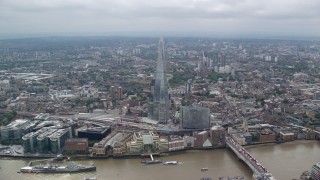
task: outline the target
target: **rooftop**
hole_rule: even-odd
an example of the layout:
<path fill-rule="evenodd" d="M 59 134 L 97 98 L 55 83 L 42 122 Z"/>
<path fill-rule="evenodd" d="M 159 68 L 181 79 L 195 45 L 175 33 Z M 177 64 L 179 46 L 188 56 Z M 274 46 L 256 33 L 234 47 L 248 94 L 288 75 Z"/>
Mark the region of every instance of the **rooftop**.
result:
<path fill-rule="evenodd" d="M 55 140 L 59 138 L 66 133 L 68 133 L 69 130 L 67 129 L 60 129 L 56 131 L 49 136 L 50 140 Z"/>

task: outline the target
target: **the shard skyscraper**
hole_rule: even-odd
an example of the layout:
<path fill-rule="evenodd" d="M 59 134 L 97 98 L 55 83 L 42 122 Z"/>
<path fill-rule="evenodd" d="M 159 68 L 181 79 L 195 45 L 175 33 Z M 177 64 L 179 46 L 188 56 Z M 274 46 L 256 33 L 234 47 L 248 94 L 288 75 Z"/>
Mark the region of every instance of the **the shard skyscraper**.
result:
<path fill-rule="evenodd" d="M 158 121 L 158 122 L 165 125 L 170 117 L 170 113 L 169 108 L 170 107 L 168 91 L 168 85 L 166 73 L 166 63 L 165 59 L 164 42 L 163 38 L 161 38 L 159 42 L 158 58 L 157 63 L 157 67 L 155 77 L 153 93 L 153 101 L 151 109 L 151 118 Z"/>

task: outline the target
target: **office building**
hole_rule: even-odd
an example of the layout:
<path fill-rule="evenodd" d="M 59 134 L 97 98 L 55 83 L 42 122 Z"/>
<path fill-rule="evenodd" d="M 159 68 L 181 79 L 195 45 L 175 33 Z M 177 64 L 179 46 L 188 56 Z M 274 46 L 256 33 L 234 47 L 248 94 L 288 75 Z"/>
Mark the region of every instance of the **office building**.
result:
<path fill-rule="evenodd" d="M 181 128 L 184 129 L 206 129 L 210 128 L 210 119 L 209 112 L 210 112 L 208 108 L 198 107 L 196 107 L 182 106 L 181 111 Z"/>
<path fill-rule="evenodd" d="M 226 132 L 224 128 L 220 126 L 215 126 L 210 129 L 210 134 L 211 142 L 213 147 L 225 147 L 225 140 Z"/>
<path fill-rule="evenodd" d="M 46 129 L 45 131 L 41 131 L 41 135 L 40 133 L 37 137 L 37 151 L 40 153 L 48 153 L 50 150 L 50 141 L 49 136 L 58 130 L 56 129 L 48 129 L 50 128 Z"/>
<path fill-rule="evenodd" d="M 70 136 L 69 129 L 59 129 L 53 133 L 48 137 L 50 140 L 50 148 L 51 152 L 57 154 L 62 152 L 65 142 L 66 139 L 70 138 Z"/>
<path fill-rule="evenodd" d="M 1 127 L 0 131 L 1 135 L 1 140 L 15 139 L 19 139 L 26 133 L 30 132 L 31 128 L 35 126 L 36 125 L 29 120 L 25 119 L 18 119 L 16 120 L 15 120 L 6 126 L 2 127 Z"/>
<path fill-rule="evenodd" d="M 109 134 L 111 133 L 111 128 L 109 127 L 99 127 L 95 128 L 81 129 L 77 131 L 78 137 L 79 138 L 88 138 L 90 140 L 101 140 Z"/>
<path fill-rule="evenodd" d="M 24 153 L 33 153 L 37 151 L 37 136 L 42 132 L 38 131 L 36 132 L 31 132 L 27 134 L 22 137 L 22 144 L 24 149 Z"/>
<path fill-rule="evenodd" d="M 196 133 L 194 136 L 194 146 L 195 148 L 199 148 L 204 147 L 204 143 L 205 143 L 207 139 L 208 141 L 208 132 L 206 131 L 201 131 L 203 132 Z"/>

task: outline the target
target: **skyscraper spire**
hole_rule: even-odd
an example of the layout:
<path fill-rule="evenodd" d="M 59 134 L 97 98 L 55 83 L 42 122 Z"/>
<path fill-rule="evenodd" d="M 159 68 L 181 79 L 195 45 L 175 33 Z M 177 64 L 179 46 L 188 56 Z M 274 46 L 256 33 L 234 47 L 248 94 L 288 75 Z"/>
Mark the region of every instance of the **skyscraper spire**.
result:
<path fill-rule="evenodd" d="M 166 124 L 170 114 L 169 109 L 169 104 L 168 85 L 166 73 L 165 50 L 164 52 L 164 41 L 162 37 L 161 36 L 159 43 L 158 55 L 157 66 L 155 77 L 153 100 L 151 116 L 152 119 L 159 121 L 159 123 Z"/>

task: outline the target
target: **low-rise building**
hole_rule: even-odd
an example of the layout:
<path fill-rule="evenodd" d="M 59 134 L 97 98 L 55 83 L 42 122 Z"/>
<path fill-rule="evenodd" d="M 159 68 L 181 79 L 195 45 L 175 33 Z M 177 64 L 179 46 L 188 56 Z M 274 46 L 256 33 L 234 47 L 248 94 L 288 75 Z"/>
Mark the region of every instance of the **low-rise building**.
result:
<path fill-rule="evenodd" d="M 108 140 L 106 144 L 108 154 L 109 153 L 114 155 L 112 156 L 121 156 L 125 154 L 126 152 L 126 147 L 125 143 L 129 141 L 132 135 L 132 133 L 117 132 L 113 137 Z"/>
<path fill-rule="evenodd" d="M 310 130 L 306 130 L 305 132 L 304 130 L 305 139 L 308 140 L 312 140 L 316 139 L 316 133 L 315 132 Z"/>
<path fill-rule="evenodd" d="M 112 138 L 112 137 L 117 133 L 113 132 L 104 138 L 99 142 L 94 144 L 92 148 L 92 155 L 95 156 L 104 156 L 106 155 L 107 145 L 108 140 Z"/>
<path fill-rule="evenodd" d="M 244 132 L 243 135 L 245 138 L 246 144 L 252 144 L 252 135 L 250 133 L 246 132 Z"/>
<path fill-rule="evenodd" d="M 64 147 L 64 151 L 67 153 L 78 153 L 76 154 L 88 153 L 88 139 L 86 138 L 69 138 L 71 139 L 66 139 Z"/>
<path fill-rule="evenodd" d="M 171 151 L 181 150 L 184 149 L 184 139 L 182 137 L 178 136 L 170 136 L 168 144 L 168 150 Z"/>
<path fill-rule="evenodd" d="M 283 141 L 293 141 L 294 139 L 294 132 L 286 130 L 282 130 L 280 133 L 280 139 Z"/>
<path fill-rule="evenodd" d="M 232 138 L 233 138 L 235 142 L 241 145 L 246 145 L 247 144 L 245 136 L 244 137 L 243 133 L 234 133 L 236 134 L 232 134 Z"/>
<path fill-rule="evenodd" d="M 259 142 L 263 143 L 266 142 L 274 142 L 276 137 L 275 133 L 272 130 L 268 129 L 265 129 L 261 130 L 258 134 Z"/>
<path fill-rule="evenodd" d="M 127 152 L 134 154 L 145 152 L 158 152 L 159 150 L 159 143 L 160 139 L 158 134 L 152 131 L 148 131 L 150 132 L 135 132 L 132 137 L 132 140 L 127 142 L 126 144 L 127 148 Z"/>
<path fill-rule="evenodd" d="M 187 148 L 193 148 L 194 146 L 194 137 L 190 136 L 185 136 L 183 137 L 184 141 L 184 147 Z"/>
<path fill-rule="evenodd" d="M 160 138 L 158 148 L 159 146 L 159 151 L 161 152 L 165 152 L 169 150 L 169 142 L 167 138 L 162 138 L 164 137 Z"/>

